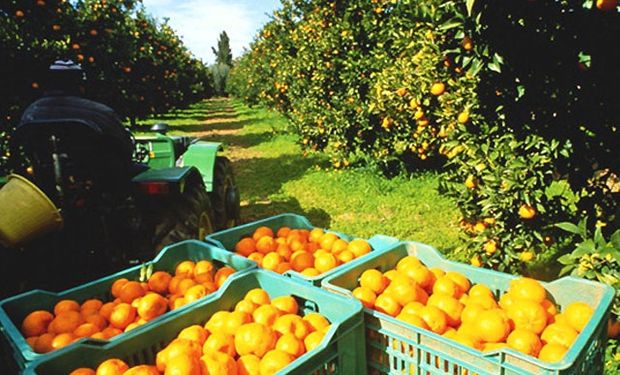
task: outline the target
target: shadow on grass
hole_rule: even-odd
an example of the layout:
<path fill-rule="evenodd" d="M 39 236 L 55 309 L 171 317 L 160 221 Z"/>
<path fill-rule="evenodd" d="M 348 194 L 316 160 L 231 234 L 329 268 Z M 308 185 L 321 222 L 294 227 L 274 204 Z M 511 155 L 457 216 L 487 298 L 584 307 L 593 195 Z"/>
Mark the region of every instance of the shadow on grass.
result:
<path fill-rule="evenodd" d="M 306 217 L 314 225 L 319 227 L 328 228 L 331 226 L 331 216 L 325 211 L 319 208 L 312 208 L 305 210 L 301 207 L 298 200 L 292 197 L 288 197 L 287 199 L 262 202 L 255 202 L 241 208 L 241 219 L 242 223 L 252 222 L 260 219 L 277 215 L 284 213 L 289 213 L 298 214 Z"/>
<path fill-rule="evenodd" d="M 246 148 L 256 146 L 262 143 L 267 142 L 271 140 L 274 134 L 266 133 L 251 133 L 242 135 L 236 134 L 214 134 L 205 136 L 201 138 L 205 140 L 221 142 L 227 145 L 242 147 Z"/>

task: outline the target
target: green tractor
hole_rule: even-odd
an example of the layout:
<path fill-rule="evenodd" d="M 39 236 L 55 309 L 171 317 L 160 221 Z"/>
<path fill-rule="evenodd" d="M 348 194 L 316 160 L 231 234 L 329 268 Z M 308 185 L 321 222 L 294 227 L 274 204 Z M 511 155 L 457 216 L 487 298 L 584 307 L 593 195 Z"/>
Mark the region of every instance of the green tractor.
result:
<path fill-rule="evenodd" d="M 44 96 L 27 108 L 12 137 L 13 145 L 22 149 L 31 166 L 15 172 L 0 190 L 0 247 L 4 247 L 2 275 L 9 280 L 19 279 L 23 285 L 10 287 L 9 293 L 33 287 L 57 289 L 95 278 L 131 264 L 136 264 L 153 258 L 161 248 L 171 243 L 190 238 L 203 239 L 208 233 L 236 225 L 239 219 L 239 194 L 229 160 L 219 154 L 223 144 L 181 136 L 166 136 L 166 124 L 155 124 L 152 136 L 134 137 L 120 122 L 110 107 L 64 92 Z"/>

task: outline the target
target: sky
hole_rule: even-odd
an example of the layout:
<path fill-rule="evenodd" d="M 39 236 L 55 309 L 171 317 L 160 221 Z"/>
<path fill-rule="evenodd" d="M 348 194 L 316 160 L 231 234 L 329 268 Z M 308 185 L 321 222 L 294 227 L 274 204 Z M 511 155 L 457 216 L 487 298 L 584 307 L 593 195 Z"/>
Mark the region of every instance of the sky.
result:
<path fill-rule="evenodd" d="M 244 47 L 248 48 L 250 43 L 258 31 L 269 19 L 268 15 L 280 7 L 280 0 L 142 0 L 147 11 L 161 20 L 165 17 L 169 17 L 169 23 L 183 39 L 184 43 L 192 52 L 196 56 L 202 59 L 206 63 L 211 65 L 214 61 L 214 55 L 210 47 L 216 47 L 219 34 L 225 30 L 229 37 L 233 58 L 240 56 Z"/>

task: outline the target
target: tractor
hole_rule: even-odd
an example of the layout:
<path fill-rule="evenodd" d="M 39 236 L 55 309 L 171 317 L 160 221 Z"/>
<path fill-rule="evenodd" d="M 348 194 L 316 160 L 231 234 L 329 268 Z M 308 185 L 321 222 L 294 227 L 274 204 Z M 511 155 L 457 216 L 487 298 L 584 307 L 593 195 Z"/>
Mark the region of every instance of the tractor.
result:
<path fill-rule="evenodd" d="M 150 260 L 166 245 L 188 238 L 203 239 L 209 233 L 235 225 L 239 219 L 239 194 L 229 159 L 220 155 L 222 144 L 183 136 L 167 136 L 167 124 L 158 123 L 152 127 L 153 135 L 136 137 L 123 126 L 114 112 L 108 107 L 75 95 L 47 95 L 28 107 L 12 136 L 13 146 L 21 148 L 30 165 L 14 173 L 0 190 L 0 248 L 5 247 L 2 273 L 5 285 L 17 279 L 22 283 L 8 292 L 13 293 L 28 288 L 59 289 L 95 278 L 126 266 Z"/>

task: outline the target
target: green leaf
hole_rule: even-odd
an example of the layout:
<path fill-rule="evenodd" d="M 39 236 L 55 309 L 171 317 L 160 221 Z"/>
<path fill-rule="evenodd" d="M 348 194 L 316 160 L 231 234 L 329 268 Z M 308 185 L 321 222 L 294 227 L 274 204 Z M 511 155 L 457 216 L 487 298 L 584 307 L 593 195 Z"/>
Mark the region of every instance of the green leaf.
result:
<path fill-rule="evenodd" d="M 602 247 L 606 245 L 606 242 L 602 234 L 601 228 L 599 227 L 597 227 L 595 231 L 594 238 L 595 243 L 600 247 Z"/>
<path fill-rule="evenodd" d="M 570 273 L 573 269 L 574 267 L 571 265 L 569 265 L 562 268 L 559 273 L 559 276 L 563 276 Z"/>
<path fill-rule="evenodd" d="M 466 5 L 468 16 L 471 16 L 472 14 L 473 8 L 475 1 L 476 0 L 467 0 L 466 3 Z"/>
<path fill-rule="evenodd" d="M 580 257 L 587 254 L 594 252 L 595 248 L 595 246 L 594 241 L 590 240 L 586 240 L 577 246 L 577 247 L 574 252 L 573 250 L 572 256 L 575 257 Z"/>
<path fill-rule="evenodd" d="M 557 261 L 561 264 L 565 265 L 569 265 L 574 263 L 573 256 L 572 258 L 571 254 L 565 254 L 558 258 Z"/>
<path fill-rule="evenodd" d="M 573 233 L 576 234 L 580 234 L 580 230 L 578 226 L 569 222 L 561 222 L 563 223 L 558 223 L 554 225 L 554 226 L 559 228 L 567 232 Z"/>
<path fill-rule="evenodd" d="M 495 62 L 492 62 L 487 65 L 490 70 L 493 71 L 498 72 L 496 73 L 501 73 L 501 66 Z"/>
<path fill-rule="evenodd" d="M 620 250 L 620 229 L 614 232 L 611 237 L 610 242 L 614 248 Z"/>

